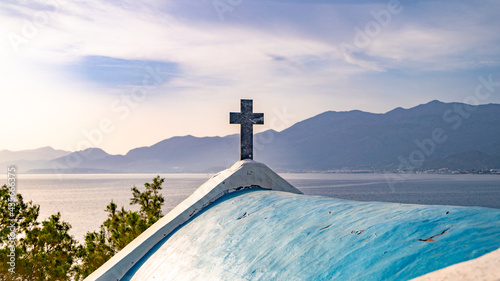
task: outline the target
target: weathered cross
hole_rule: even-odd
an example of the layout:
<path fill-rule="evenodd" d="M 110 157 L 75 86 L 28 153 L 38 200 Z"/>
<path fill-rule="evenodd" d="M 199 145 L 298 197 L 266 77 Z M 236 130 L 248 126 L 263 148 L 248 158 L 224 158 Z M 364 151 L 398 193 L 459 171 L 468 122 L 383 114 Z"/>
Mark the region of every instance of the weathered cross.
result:
<path fill-rule="evenodd" d="M 233 112 L 230 113 L 230 124 L 241 124 L 241 133 L 240 137 L 241 141 L 241 160 L 249 159 L 253 159 L 253 124 L 264 124 L 264 113 L 253 113 L 253 101 L 249 100 L 241 99 L 241 113 L 237 113 Z"/>

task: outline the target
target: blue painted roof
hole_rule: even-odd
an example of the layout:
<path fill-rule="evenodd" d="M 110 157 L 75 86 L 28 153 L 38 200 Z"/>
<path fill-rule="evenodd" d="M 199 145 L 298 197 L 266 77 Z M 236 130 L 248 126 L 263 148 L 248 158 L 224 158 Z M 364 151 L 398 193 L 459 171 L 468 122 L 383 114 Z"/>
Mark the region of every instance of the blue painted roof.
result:
<path fill-rule="evenodd" d="M 282 192 L 254 189 L 226 195 L 194 217 L 160 242 L 127 273 L 123 280 L 329 280 L 407 280 L 456 263 L 472 259 L 500 248 L 500 210 L 475 207 L 433 206 L 372 202 L 358 202 L 324 197 L 300 195 Z"/>

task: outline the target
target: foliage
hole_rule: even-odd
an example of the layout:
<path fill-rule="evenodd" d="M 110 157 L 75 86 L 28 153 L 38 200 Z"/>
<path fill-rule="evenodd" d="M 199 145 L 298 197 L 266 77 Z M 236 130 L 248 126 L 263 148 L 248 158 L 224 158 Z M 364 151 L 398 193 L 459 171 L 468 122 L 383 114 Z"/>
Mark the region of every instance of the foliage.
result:
<path fill-rule="evenodd" d="M 137 187 L 131 188 L 132 194 L 130 205 L 140 205 L 140 210 L 136 212 L 125 210 L 123 206 L 118 210 L 116 205 L 112 200 L 106 208 L 108 218 L 97 231 L 87 233 L 83 245 L 78 245 L 75 239 L 68 233 L 71 228 L 70 224 L 61 220 L 60 212 L 41 222 L 37 221 L 39 214 L 40 207 L 31 202 L 25 203 L 21 194 L 16 195 L 16 204 L 9 205 L 10 194 L 7 185 L 2 186 L 0 190 L 0 219 L 2 226 L 0 233 L 0 261 L 3 265 L 7 265 L 10 251 L 8 237 L 11 232 L 11 225 L 16 228 L 15 250 L 16 256 L 15 274 L 9 272 L 9 266 L 0 266 L 0 280 L 81 280 L 89 275 L 107 261 L 115 254 L 163 216 L 161 208 L 164 203 L 164 199 L 160 192 L 164 179 L 156 176 L 151 183 L 144 183 L 145 189 L 142 193 Z"/>
<path fill-rule="evenodd" d="M 74 265 L 76 254 L 79 249 L 76 241 L 68 233 L 71 226 L 67 223 L 60 220 L 59 212 L 40 223 L 36 222 L 39 215 L 39 205 L 34 205 L 31 201 L 25 204 L 21 194 L 16 195 L 16 205 L 9 201 L 10 196 L 8 187 L 5 185 L 0 188 L 1 202 L 0 200 L 1 209 L 0 213 L 2 225 L 0 241 L 0 259 L 3 265 L 0 269 L 0 280 L 68 280 L 73 274 L 75 269 Z M 14 273 L 8 271 L 11 266 L 7 266 L 10 259 L 8 256 L 11 251 L 7 238 L 14 226 L 16 237 L 14 241 L 15 253 L 15 268 Z M 12 208 L 10 211 L 8 207 Z"/>
<path fill-rule="evenodd" d="M 94 270 L 98 268 L 113 256 L 115 252 L 108 244 L 106 239 L 105 231 L 102 226 L 98 232 L 90 232 L 86 234 L 84 245 L 77 254 L 80 259 L 80 264 L 77 268 L 76 273 L 76 280 L 82 279 L 91 274 Z"/>
<path fill-rule="evenodd" d="M 164 198 L 158 191 L 162 189 L 162 185 L 165 179 L 158 176 L 154 178 L 152 183 L 145 183 L 146 190 L 141 193 L 135 186 L 131 189 L 133 198 L 132 196 L 130 203 L 131 205 L 135 204 L 139 204 L 141 207 L 141 215 L 147 222 L 150 225 L 154 224 L 158 219 L 162 217 L 162 213 L 161 208 L 164 203 Z"/>

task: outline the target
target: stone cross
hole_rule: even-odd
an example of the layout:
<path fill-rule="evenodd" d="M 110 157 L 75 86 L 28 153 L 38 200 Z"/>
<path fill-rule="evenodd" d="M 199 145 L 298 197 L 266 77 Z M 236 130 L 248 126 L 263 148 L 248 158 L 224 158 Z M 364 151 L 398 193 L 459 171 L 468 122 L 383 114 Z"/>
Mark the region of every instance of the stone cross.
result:
<path fill-rule="evenodd" d="M 241 160 L 249 159 L 253 159 L 253 124 L 264 124 L 264 113 L 253 113 L 253 101 L 251 100 L 241 99 L 241 113 L 237 113 L 233 112 L 230 113 L 230 124 L 241 124 L 241 133 L 240 137 L 241 141 Z"/>

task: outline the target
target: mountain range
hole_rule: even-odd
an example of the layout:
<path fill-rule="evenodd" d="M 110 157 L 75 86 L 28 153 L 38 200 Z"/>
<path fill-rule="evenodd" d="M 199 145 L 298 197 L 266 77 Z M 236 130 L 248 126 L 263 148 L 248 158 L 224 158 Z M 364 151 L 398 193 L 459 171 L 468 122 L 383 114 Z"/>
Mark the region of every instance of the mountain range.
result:
<path fill-rule="evenodd" d="M 280 132 L 270 130 L 254 135 L 254 159 L 282 172 L 328 171 L 337 170 L 351 171 L 362 170 L 394 171 L 399 170 L 415 171 L 444 169 L 459 170 L 500 169 L 500 104 L 490 104 L 475 106 L 459 103 L 446 103 L 435 100 L 409 109 L 397 108 L 382 114 L 365 112 L 357 110 L 342 112 L 329 111 L 297 123 Z M 5 150 L 0 151 L 0 165 L 17 164 L 21 172 L 46 173 L 136 173 L 185 172 L 215 172 L 228 167 L 239 159 L 239 135 L 230 135 L 223 137 L 196 137 L 188 135 L 166 139 L 151 146 L 132 149 L 126 155 L 111 155 L 98 148 L 90 148 L 84 151 L 72 152 L 57 150 L 48 147 L 32 150 L 14 152 Z"/>

